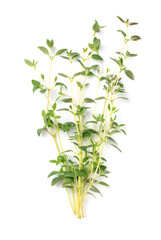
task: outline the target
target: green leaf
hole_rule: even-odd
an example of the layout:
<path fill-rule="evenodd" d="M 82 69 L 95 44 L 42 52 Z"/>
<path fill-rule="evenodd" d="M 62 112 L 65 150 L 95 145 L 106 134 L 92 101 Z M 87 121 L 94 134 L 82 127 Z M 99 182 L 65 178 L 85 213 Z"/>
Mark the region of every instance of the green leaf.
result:
<path fill-rule="evenodd" d="M 124 97 L 118 97 L 115 99 L 123 99 L 128 100 L 128 98 Z"/>
<path fill-rule="evenodd" d="M 120 32 L 121 32 L 124 37 L 126 37 L 126 33 L 124 31 L 120 30 L 117 31 Z"/>
<path fill-rule="evenodd" d="M 93 66 L 89 67 L 89 70 L 98 68 L 100 66 L 98 65 L 91 65 Z"/>
<path fill-rule="evenodd" d="M 67 185 L 73 183 L 74 182 L 70 179 L 66 180 L 65 180 L 62 185 L 63 188 L 71 187 L 73 186 L 69 186 Z"/>
<path fill-rule="evenodd" d="M 92 185 L 90 189 L 90 191 L 92 191 L 98 193 L 102 196 L 103 196 L 99 190 L 93 185 Z"/>
<path fill-rule="evenodd" d="M 87 175 L 86 170 L 85 172 L 82 168 L 81 170 L 77 170 L 76 173 L 77 176 L 80 177 L 86 177 Z"/>
<path fill-rule="evenodd" d="M 87 147 L 85 146 L 78 146 L 80 149 L 86 152 L 87 151 Z"/>
<path fill-rule="evenodd" d="M 97 197 L 93 196 L 95 195 L 89 192 L 86 194 L 89 194 L 95 198 Z"/>
<path fill-rule="evenodd" d="M 41 112 L 42 117 L 45 117 L 45 110 L 42 110 L 42 114 Z"/>
<path fill-rule="evenodd" d="M 67 86 L 64 84 L 60 82 L 56 82 L 55 86 L 62 86 L 66 88 L 67 90 Z"/>
<path fill-rule="evenodd" d="M 48 178 L 56 174 L 58 174 L 58 171 L 52 171 L 48 176 Z"/>
<path fill-rule="evenodd" d="M 131 22 L 131 23 L 128 24 L 130 25 L 137 25 L 139 23 L 135 22 Z"/>
<path fill-rule="evenodd" d="M 61 54 L 67 50 L 68 49 L 61 49 L 57 51 L 55 55 L 56 55 L 56 56 Z"/>
<path fill-rule="evenodd" d="M 70 127 L 66 124 L 62 124 L 61 128 L 60 129 L 65 132 L 69 132 L 70 131 Z"/>
<path fill-rule="evenodd" d="M 117 144 L 117 142 L 111 137 L 107 137 L 107 142 L 109 140 L 115 144 L 116 146 Z"/>
<path fill-rule="evenodd" d="M 114 61 L 119 65 L 121 64 L 119 63 L 118 60 L 115 59 L 110 57 L 110 59 Z"/>
<path fill-rule="evenodd" d="M 66 103 L 72 102 L 72 98 L 67 98 L 65 99 L 61 100 Z"/>
<path fill-rule="evenodd" d="M 40 82 L 36 80 L 32 80 L 33 88 L 33 92 L 37 91 L 36 90 L 41 88 L 41 86 Z"/>
<path fill-rule="evenodd" d="M 125 72 L 126 76 L 130 78 L 132 80 L 134 80 L 134 76 L 132 72 L 129 70 L 125 70 Z"/>
<path fill-rule="evenodd" d="M 66 172 L 64 175 L 65 178 L 71 177 L 75 177 L 75 173 L 73 172 Z"/>
<path fill-rule="evenodd" d="M 63 179 L 63 176 L 59 176 L 59 177 L 54 178 L 51 183 L 52 187 L 53 186 L 59 182 Z"/>
<path fill-rule="evenodd" d="M 94 32 L 100 32 L 100 27 L 97 21 L 95 19 L 95 22 L 92 28 Z"/>
<path fill-rule="evenodd" d="M 97 121 L 88 121 L 84 124 L 86 125 L 90 123 L 98 124 L 97 123 Z"/>
<path fill-rule="evenodd" d="M 115 145 L 111 143 L 108 143 L 111 145 L 121 152 L 121 150 Z"/>
<path fill-rule="evenodd" d="M 92 59 L 97 60 L 103 60 L 103 59 L 100 55 L 96 54 L 93 54 L 92 57 Z"/>
<path fill-rule="evenodd" d="M 98 134 L 98 132 L 94 129 L 87 129 L 84 131 L 88 132 L 92 134 Z"/>
<path fill-rule="evenodd" d="M 86 69 L 85 65 L 78 59 L 77 61 L 81 64 L 82 67 Z"/>
<path fill-rule="evenodd" d="M 97 183 L 108 187 L 110 186 L 106 183 L 101 181 L 102 182 L 99 182 Z"/>
<path fill-rule="evenodd" d="M 63 58 L 69 60 L 69 57 L 65 56 L 60 56 Z"/>
<path fill-rule="evenodd" d="M 89 76 L 93 76 L 95 74 L 93 72 L 89 71 L 85 71 L 81 72 L 81 75 L 86 76 L 86 75 Z"/>
<path fill-rule="evenodd" d="M 76 82 L 78 86 L 79 87 L 82 89 L 83 85 L 78 81 Z"/>
<path fill-rule="evenodd" d="M 41 128 L 37 130 L 37 135 L 40 136 L 42 132 L 44 129 L 45 128 Z"/>
<path fill-rule="evenodd" d="M 82 72 L 78 72 L 74 74 L 74 77 L 81 75 L 82 75 Z"/>
<path fill-rule="evenodd" d="M 49 56 L 49 52 L 47 48 L 41 46 L 39 47 L 38 47 L 43 53 Z"/>
<path fill-rule="evenodd" d="M 80 54 L 76 52 L 72 52 L 71 56 L 72 58 L 73 59 L 79 56 L 80 56 Z"/>
<path fill-rule="evenodd" d="M 135 36 L 134 34 L 131 38 L 132 41 L 137 41 L 142 39 L 138 36 L 136 34 Z"/>
<path fill-rule="evenodd" d="M 48 47 L 51 48 L 53 47 L 54 43 L 54 41 L 52 40 L 47 39 L 46 42 Z"/>
<path fill-rule="evenodd" d="M 53 163 L 57 163 L 57 160 L 50 160 L 49 162 Z"/>
<path fill-rule="evenodd" d="M 62 73 L 57 73 L 61 76 L 67 78 L 68 78 L 70 77 Z"/>
<path fill-rule="evenodd" d="M 95 101 L 93 99 L 89 98 L 85 98 L 84 101 L 86 103 L 94 103 Z"/>
<path fill-rule="evenodd" d="M 99 39 L 95 37 L 94 38 L 93 43 L 96 50 L 98 50 L 100 46 L 100 39 Z"/>
<path fill-rule="evenodd" d="M 136 54 L 131 54 L 131 53 L 127 56 L 132 57 L 139 56 Z"/>
<path fill-rule="evenodd" d="M 103 96 L 95 98 L 95 100 L 100 100 L 107 99 Z"/>
<path fill-rule="evenodd" d="M 24 59 L 25 62 L 28 66 L 33 67 L 34 66 L 32 62 L 30 60 Z"/>
<path fill-rule="evenodd" d="M 46 89 L 41 89 L 40 92 L 42 93 L 44 93 L 48 90 Z"/>
<path fill-rule="evenodd" d="M 57 111 L 71 111 L 67 108 L 60 108 L 62 109 L 57 109 Z"/>
<path fill-rule="evenodd" d="M 55 112 L 56 108 L 57 104 L 55 102 L 52 107 Z"/>
<path fill-rule="evenodd" d="M 117 134 L 115 133 L 120 133 L 120 131 L 118 130 L 112 130 L 110 133 L 110 135 Z"/>
<path fill-rule="evenodd" d="M 106 27 L 104 26 L 99 26 L 98 22 L 95 20 L 95 22 L 92 28 L 94 32 L 98 32 L 96 33 L 100 32 L 100 29 Z"/>
<path fill-rule="evenodd" d="M 91 50 L 94 50 L 95 46 L 93 44 L 89 43 L 88 45 Z"/>
<path fill-rule="evenodd" d="M 125 22 L 121 17 L 117 16 L 117 17 L 121 22 L 125 23 Z"/>
<path fill-rule="evenodd" d="M 122 132 L 126 135 L 126 134 L 125 130 L 121 129 Z"/>

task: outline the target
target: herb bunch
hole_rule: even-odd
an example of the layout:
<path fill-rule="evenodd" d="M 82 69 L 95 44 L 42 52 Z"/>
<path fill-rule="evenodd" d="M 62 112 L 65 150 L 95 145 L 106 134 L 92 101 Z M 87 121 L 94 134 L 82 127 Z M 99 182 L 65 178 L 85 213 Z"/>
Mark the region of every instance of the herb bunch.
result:
<path fill-rule="evenodd" d="M 61 49 L 57 51 L 54 50 L 54 40 L 46 40 L 47 47 L 42 46 L 38 47 L 43 53 L 49 57 L 50 67 L 48 80 L 43 74 L 39 74 L 37 70 L 37 61 L 32 61 L 25 59 L 25 63 L 36 71 L 37 80 L 32 80 L 33 92 L 39 90 L 42 95 L 46 98 L 47 102 L 46 109 L 42 110 L 42 116 L 44 124 L 37 132 L 39 137 L 44 130 L 53 138 L 58 152 L 58 156 L 49 161 L 57 166 L 54 171 L 51 172 L 48 177 L 52 178 L 51 185 L 61 184 L 62 187 L 66 189 L 73 212 L 79 218 L 83 218 L 83 204 L 88 194 L 95 197 L 95 193 L 101 193 L 98 185 L 109 186 L 103 179 L 108 177 L 109 172 L 105 164 L 106 160 L 103 150 L 106 144 L 109 144 L 120 151 L 114 138 L 115 134 L 122 132 L 126 134 L 123 128 L 125 124 L 116 123 L 116 114 L 118 110 L 116 104 L 117 100 L 120 98 L 126 99 L 124 85 L 122 81 L 122 74 L 132 80 L 134 80 L 134 76 L 131 70 L 127 69 L 125 65 L 126 60 L 137 55 L 127 50 L 127 46 L 130 41 L 136 41 L 140 39 L 138 35 L 129 36 L 128 30 L 130 26 L 138 24 L 135 22 L 131 22 L 127 19 L 126 21 L 118 16 L 118 18 L 124 25 L 126 31 L 118 30 L 123 36 L 123 43 L 122 50 L 116 53 L 116 57 L 110 59 L 116 63 L 116 67 L 113 74 L 109 68 L 103 66 L 103 59 L 99 52 L 101 41 L 97 36 L 104 26 L 100 26 L 96 20 L 92 28 L 93 32 L 92 40 L 88 45 L 88 47 L 84 48 L 82 54 L 65 49 Z M 51 76 L 53 63 L 59 57 L 63 58 L 65 63 L 71 67 L 71 74 L 61 73 L 55 73 L 55 77 Z M 95 79 L 98 81 L 95 98 L 89 98 L 86 95 L 90 86 Z M 64 149 L 62 142 L 61 132 L 65 132 L 68 138 L 72 145 L 70 149 Z M 64 122 L 61 115 L 62 111 L 67 113 L 72 121 Z M 74 68 L 75 64 L 80 65 L 80 72 L 74 72 Z M 77 100 L 74 96 L 74 91 L 77 87 Z M 98 102 L 101 102 L 102 110 L 98 106 Z M 64 103 L 64 107 L 60 109 L 60 103 Z M 103 89 L 104 94 L 100 95 L 100 89 Z"/>

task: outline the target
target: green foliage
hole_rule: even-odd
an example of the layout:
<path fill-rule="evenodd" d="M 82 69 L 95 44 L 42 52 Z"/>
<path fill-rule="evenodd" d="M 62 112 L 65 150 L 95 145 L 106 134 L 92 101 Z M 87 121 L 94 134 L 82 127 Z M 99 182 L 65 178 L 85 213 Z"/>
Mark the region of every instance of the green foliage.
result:
<path fill-rule="evenodd" d="M 104 186 L 109 187 L 108 183 L 104 182 L 104 178 L 107 178 L 109 173 L 106 163 L 108 159 L 104 155 L 104 148 L 111 146 L 121 152 L 115 139 L 116 135 L 122 133 L 126 135 L 124 128 L 124 124 L 118 122 L 117 117 L 118 108 L 116 99 L 128 99 L 125 94 L 124 83 L 126 79 L 125 75 L 134 81 L 134 74 L 126 68 L 126 62 L 130 58 L 138 55 L 130 52 L 127 47 L 129 41 L 137 41 L 141 39 L 138 35 L 129 36 L 128 27 L 137 25 L 137 22 L 130 22 L 129 19 L 125 20 L 118 16 L 119 21 L 126 27 L 126 31 L 118 30 L 124 38 L 124 42 L 122 47 L 120 47 L 121 51 L 117 51 L 115 57 L 111 58 L 115 66 L 111 70 L 104 62 L 102 57 L 99 52 L 101 44 L 98 34 L 104 26 L 100 26 L 96 20 L 92 28 L 94 32 L 92 40 L 83 50 L 82 54 L 65 48 L 55 51 L 54 41 L 46 39 L 46 48 L 42 46 L 38 47 L 40 51 L 49 56 L 50 63 L 49 70 L 47 77 L 42 74 L 39 74 L 36 68 L 38 62 L 24 59 L 25 63 L 36 71 L 37 80 L 32 80 L 33 92 L 39 90 L 40 92 L 47 101 L 47 107 L 41 111 L 43 126 L 36 131 L 39 137 L 44 130 L 53 139 L 58 152 L 57 158 L 54 151 L 53 159 L 49 161 L 51 164 L 52 170 L 48 176 L 51 180 L 52 187 L 58 184 L 63 188 L 66 188 L 72 208 L 78 218 L 83 217 L 83 204 L 86 197 L 90 193 L 94 198 L 96 193 L 101 194 L 99 188 Z M 58 57 L 63 61 L 62 72 L 58 73 L 53 65 Z M 64 74 L 65 64 L 69 69 L 69 75 Z M 66 147 L 71 142 L 71 149 Z M 93 86 L 97 81 L 97 89 Z M 91 93 L 89 90 L 91 86 Z"/>
<path fill-rule="evenodd" d="M 92 57 L 92 59 L 97 60 L 103 60 L 103 58 L 97 54 L 93 54 Z"/>
<path fill-rule="evenodd" d="M 38 47 L 44 54 L 49 55 L 49 53 L 48 49 L 42 46 L 41 46 L 39 47 Z"/>
<path fill-rule="evenodd" d="M 130 78 L 132 80 L 134 80 L 134 76 L 132 72 L 129 70 L 125 70 L 125 72 L 126 76 Z"/>
<path fill-rule="evenodd" d="M 66 51 L 68 49 L 61 49 L 57 51 L 55 55 L 60 55 Z"/>
<path fill-rule="evenodd" d="M 138 36 L 136 34 L 135 36 L 134 34 L 131 38 L 132 41 L 137 41 L 142 39 Z"/>
<path fill-rule="evenodd" d="M 47 38 L 46 42 L 48 47 L 51 48 L 52 48 L 54 44 L 54 40 L 48 40 Z"/>
<path fill-rule="evenodd" d="M 89 98 L 85 98 L 84 101 L 86 103 L 94 103 L 95 101 L 93 99 Z"/>

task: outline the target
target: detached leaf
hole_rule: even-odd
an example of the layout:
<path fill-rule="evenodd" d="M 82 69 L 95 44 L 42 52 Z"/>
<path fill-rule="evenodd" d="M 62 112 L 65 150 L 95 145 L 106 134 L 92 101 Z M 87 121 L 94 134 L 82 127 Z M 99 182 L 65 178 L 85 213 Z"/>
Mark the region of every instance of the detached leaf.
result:
<path fill-rule="evenodd" d="M 32 62 L 30 60 L 24 59 L 25 62 L 28 66 L 33 67 L 34 66 Z"/>
<path fill-rule="evenodd" d="M 41 46 L 39 47 L 38 47 L 43 53 L 49 56 L 49 52 L 47 48 Z"/>
<path fill-rule="evenodd" d="M 84 101 L 86 103 L 91 103 L 95 102 L 93 99 L 89 98 L 85 98 Z"/>
<path fill-rule="evenodd" d="M 129 70 L 125 70 L 125 73 L 127 76 L 128 77 L 132 80 L 134 80 L 134 76 L 132 72 Z"/>
<path fill-rule="evenodd" d="M 138 36 L 136 34 L 135 36 L 134 34 L 131 38 L 132 41 L 137 41 L 142 39 Z"/>
<path fill-rule="evenodd" d="M 56 56 L 61 54 L 67 50 L 68 49 L 61 49 L 57 51 L 55 55 L 56 55 Z"/>
<path fill-rule="evenodd" d="M 100 55 L 96 54 L 93 54 L 92 57 L 92 59 L 97 60 L 103 60 L 103 59 Z"/>

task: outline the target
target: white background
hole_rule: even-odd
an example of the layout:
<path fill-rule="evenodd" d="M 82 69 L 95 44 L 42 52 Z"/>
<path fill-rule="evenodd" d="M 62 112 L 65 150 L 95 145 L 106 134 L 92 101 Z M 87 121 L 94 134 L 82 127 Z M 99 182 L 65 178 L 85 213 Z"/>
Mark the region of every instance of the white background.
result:
<path fill-rule="evenodd" d="M 0 81 L 1 85 L 0 100 L 1 127 L 0 134 L 1 138 L 0 181 L 0 240 L 24 240 L 69 239 L 92 239 L 125 240 L 161 239 L 161 167 L 160 138 L 161 134 L 160 125 L 161 121 L 160 112 L 160 93 L 161 89 L 160 68 L 161 43 L 160 26 L 161 22 L 159 1 L 129 1 L 125 0 L 119 1 L 107 1 L 103 0 L 95 1 L 76 1 L 72 0 L 62 1 L 39 1 L 32 0 L 25 1 L 1 1 L 0 8 L 1 35 L 0 40 Z M 102 56 L 109 62 L 109 57 L 114 57 L 114 52 L 120 50 L 121 42 L 121 35 L 115 31 L 122 28 L 122 24 L 117 20 L 116 15 L 141 23 L 139 25 L 131 27 L 131 33 L 141 35 L 142 41 L 134 42 L 130 49 L 139 54 L 137 58 L 130 60 L 129 67 L 135 74 L 135 81 L 125 80 L 125 84 L 130 101 L 121 103 L 120 118 L 126 125 L 127 136 L 120 136 L 118 140 L 122 153 L 117 152 L 117 150 L 109 149 L 108 156 L 108 167 L 111 172 L 108 181 L 110 188 L 102 188 L 103 198 L 99 195 L 96 200 L 89 196 L 85 206 L 85 218 L 81 220 L 76 219 L 71 210 L 65 190 L 58 188 L 52 188 L 47 177 L 48 173 L 53 170 L 53 165 L 47 161 L 57 155 L 55 147 L 51 139 L 47 137 L 37 137 L 36 130 L 42 126 L 41 111 L 45 105 L 41 95 L 32 93 L 31 79 L 35 78 L 34 72 L 24 64 L 23 58 L 44 60 L 45 56 L 38 51 L 37 46 L 45 44 L 46 38 L 53 38 L 58 49 L 63 48 L 73 49 L 78 51 L 90 41 L 92 32 L 91 28 L 96 18 L 100 24 L 107 26 L 101 36 L 103 47 Z"/>

